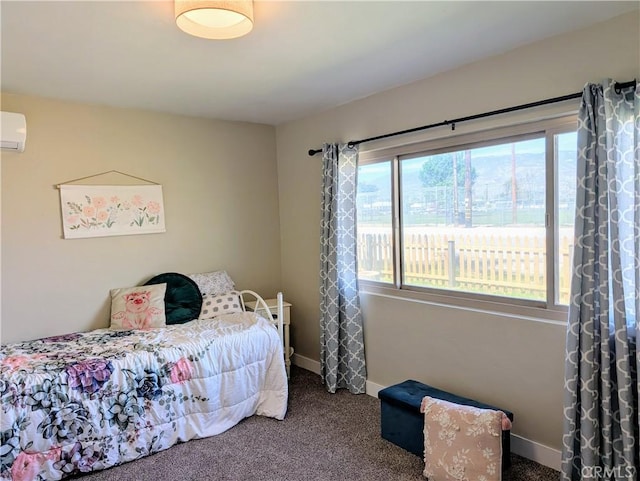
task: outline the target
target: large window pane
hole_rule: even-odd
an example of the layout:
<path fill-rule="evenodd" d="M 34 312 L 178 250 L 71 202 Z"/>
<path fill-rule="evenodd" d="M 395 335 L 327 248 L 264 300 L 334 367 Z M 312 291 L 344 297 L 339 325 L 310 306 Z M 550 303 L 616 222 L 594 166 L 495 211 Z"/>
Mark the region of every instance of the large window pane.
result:
<path fill-rule="evenodd" d="M 576 181 L 577 135 L 575 131 L 561 134 L 555 136 L 555 152 L 557 179 L 556 195 L 557 199 L 556 206 L 556 250 L 555 277 L 556 281 L 554 297 L 556 303 L 568 305 L 569 301 L 572 263 L 575 211 Z"/>
<path fill-rule="evenodd" d="M 525 299 L 546 301 L 545 186 L 545 139 L 541 137 L 527 140 L 401 160 L 400 167 L 403 257 L 403 284 L 411 286 L 431 287 Z"/>
<path fill-rule="evenodd" d="M 366 280 L 370 280 L 388 283 L 393 283 L 392 192 L 392 169 L 391 160 L 379 163 L 363 165 L 358 167 L 357 203 L 358 269 L 358 278 Z"/>

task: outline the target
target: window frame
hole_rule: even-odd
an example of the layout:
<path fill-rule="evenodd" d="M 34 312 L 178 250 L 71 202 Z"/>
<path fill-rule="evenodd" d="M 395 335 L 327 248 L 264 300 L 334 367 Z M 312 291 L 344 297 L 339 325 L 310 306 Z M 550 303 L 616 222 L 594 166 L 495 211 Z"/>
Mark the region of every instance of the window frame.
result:
<path fill-rule="evenodd" d="M 559 289 L 559 273 L 556 260 L 556 251 L 559 246 L 559 226 L 557 220 L 558 179 L 555 135 L 577 131 L 577 121 L 574 115 L 548 119 L 454 135 L 374 150 L 362 151 L 359 156 L 359 166 L 390 161 L 391 185 L 391 218 L 394 270 L 392 283 L 358 278 L 361 291 L 397 298 L 428 302 L 467 309 L 482 309 L 538 319 L 565 320 L 568 307 L 557 302 L 556 293 Z M 545 141 L 545 201 L 544 216 L 546 259 L 546 300 L 535 300 L 431 287 L 405 285 L 404 280 L 402 231 L 403 233 L 401 166 L 402 161 L 426 156 L 524 140 L 542 137 Z"/>

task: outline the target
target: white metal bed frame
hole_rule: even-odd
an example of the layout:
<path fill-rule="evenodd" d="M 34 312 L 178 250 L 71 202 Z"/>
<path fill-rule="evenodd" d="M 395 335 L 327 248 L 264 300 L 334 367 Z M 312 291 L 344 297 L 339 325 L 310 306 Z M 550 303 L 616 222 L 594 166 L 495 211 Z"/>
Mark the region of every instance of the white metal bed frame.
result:
<path fill-rule="evenodd" d="M 277 330 L 284 350 L 284 334 L 283 321 L 284 317 L 283 298 L 282 292 L 278 292 L 276 297 L 277 299 L 277 309 L 276 316 L 274 317 L 265 300 L 258 294 L 255 291 L 249 290 L 240 291 L 240 298 L 243 312 L 246 311 L 244 296 L 249 295 L 256 299 L 255 311 L 263 308 L 269 317 L 269 320 Z"/>

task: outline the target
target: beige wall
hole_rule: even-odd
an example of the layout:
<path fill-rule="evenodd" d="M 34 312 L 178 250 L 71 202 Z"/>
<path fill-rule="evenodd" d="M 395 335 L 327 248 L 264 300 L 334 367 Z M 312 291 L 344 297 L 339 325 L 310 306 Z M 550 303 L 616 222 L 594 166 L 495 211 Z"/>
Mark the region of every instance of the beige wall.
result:
<path fill-rule="evenodd" d="M 24 154 L 3 153 L 1 159 L 2 179 L 2 341 L 7 342 L 107 326 L 110 307 L 109 288 L 138 285 L 159 272 L 191 273 L 225 268 L 240 288 L 249 288 L 272 297 L 281 284 L 275 132 L 271 126 L 246 123 L 226 122 L 133 110 L 84 105 L 33 97 L 2 93 L 2 110 L 20 112 L 27 117 L 27 142 Z M 166 213 L 166 233 L 158 234 L 67 240 L 62 239 L 59 195 L 54 185 L 69 180 L 112 170 L 116 170 L 162 183 Z"/>
<path fill-rule="evenodd" d="M 278 126 L 277 131 L 283 286 L 287 298 L 292 304 L 292 341 L 297 353 L 313 360 L 319 360 L 318 298 L 320 169 L 321 159 L 307 157 L 307 149 L 320 147 L 325 141 L 348 141 L 580 91 L 585 83 L 610 77 L 624 82 L 640 74 L 640 20 L 637 12 L 589 28 L 534 44 L 444 74 L 360 100 L 312 117 Z M 565 330 L 564 325 L 363 294 L 362 298 L 369 380 L 376 384 L 387 385 L 413 378 L 510 409 L 515 413 L 514 433 L 552 448 L 560 449 L 562 430 L 562 397 Z M 510 123 L 522 119 L 521 114 L 458 126 L 456 132 L 479 130 L 491 124 Z M 578 105 L 574 102 L 549 109 L 526 112 L 523 117 L 536 117 L 560 111 L 575 111 Z M 451 134 L 446 128 L 410 138 L 430 138 Z M 381 144 L 369 144 L 362 148 L 376 148 Z"/>
<path fill-rule="evenodd" d="M 640 75 L 639 20 L 637 12 L 580 31 L 541 42 L 407 86 L 401 87 L 277 128 L 253 124 L 216 121 L 125 109 L 115 109 L 2 93 L 2 109 L 26 114 L 28 127 L 27 150 L 22 154 L 1 154 L 2 262 L 1 340 L 7 342 L 106 326 L 109 313 L 108 289 L 138 284 L 156 273 L 171 271 L 190 273 L 226 268 L 239 285 L 271 297 L 281 285 L 293 307 L 292 343 L 300 355 L 318 361 L 318 263 L 320 159 L 305 153 L 327 141 L 346 141 L 579 91 L 585 82 L 610 77 L 623 81 Z M 366 294 L 362 294 L 369 380 L 384 386 L 411 377 L 514 410 L 516 416 L 515 433 L 553 448 L 560 448 L 564 343 L 563 325 Z M 167 232 L 162 234 L 71 240 L 61 239 L 59 196 L 54 184 L 114 169 L 163 184 Z M 575 104 L 457 126 L 458 133 L 561 111 L 575 110 Z M 394 140 L 400 142 L 451 135 L 446 129 Z M 369 144 L 363 148 L 376 148 L 384 144 Z"/>

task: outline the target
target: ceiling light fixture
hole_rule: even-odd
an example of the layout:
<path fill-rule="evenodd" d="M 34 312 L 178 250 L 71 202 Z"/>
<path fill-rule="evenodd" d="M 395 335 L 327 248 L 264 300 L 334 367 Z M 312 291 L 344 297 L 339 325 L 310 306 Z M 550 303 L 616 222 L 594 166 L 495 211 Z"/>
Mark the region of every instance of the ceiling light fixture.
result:
<path fill-rule="evenodd" d="M 174 0 L 176 23 L 179 28 L 189 34 L 199 37 L 210 39 L 230 39 L 242 36 L 250 32 L 253 27 L 253 0 L 218 1 L 210 0 Z"/>

